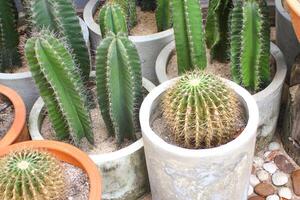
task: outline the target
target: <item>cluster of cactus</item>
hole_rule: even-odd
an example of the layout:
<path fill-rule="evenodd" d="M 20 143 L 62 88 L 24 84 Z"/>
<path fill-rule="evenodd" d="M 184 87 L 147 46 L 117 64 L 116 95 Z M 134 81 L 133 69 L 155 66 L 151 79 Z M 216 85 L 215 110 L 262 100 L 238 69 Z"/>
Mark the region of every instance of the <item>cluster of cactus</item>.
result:
<path fill-rule="evenodd" d="M 136 1 L 134 0 L 109 0 L 110 2 L 115 3 L 120 5 L 122 9 L 126 16 L 128 27 L 130 28 L 134 27 L 137 23 L 137 16 L 136 5 Z"/>
<path fill-rule="evenodd" d="M 157 5 L 155 13 L 156 15 L 156 20 L 157 28 L 159 32 L 162 31 L 166 30 L 172 27 L 172 16 L 171 1 L 169 0 L 157 0 Z"/>
<path fill-rule="evenodd" d="M 173 24 L 175 36 L 175 40 L 177 52 L 178 72 L 181 74 L 187 71 L 195 69 L 204 69 L 207 63 L 206 58 L 206 52 L 204 39 L 204 35 L 202 25 L 202 17 L 201 8 L 199 0 L 172 0 L 173 18 Z"/>
<path fill-rule="evenodd" d="M 97 50 L 96 65 L 96 80 L 98 101 L 101 112 L 109 134 L 117 138 L 118 143 L 121 143 L 125 138 L 136 140 L 136 133 L 139 128 L 138 111 L 143 98 L 142 91 L 142 80 L 140 62 L 137 51 L 133 43 L 128 38 L 126 34 L 121 32 L 117 34 L 110 33 L 100 44 Z"/>
<path fill-rule="evenodd" d="M 0 200 L 56 200 L 63 199 L 65 192 L 66 184 L 64 178 L 64 172 L 59 160 L 49 153 L 45 151 L 30 149 L 20 149 L 9 153 L 0 159 Z"/>
<path fill-rule="evenodd" d="M 72 52 L 76 61 L 76 63 L 84 80 L 88 80 L 90 72 L 90 62 L 89 51 L 87 46 L 84 40 L 83 35 L 80 24 L 79 19 L 76 14 L 74 7 L 70 0 L 31 0 L 29 7 L 31 15 L 31 21 L 34 27 L 39 30 L 46 28 L 57 33 L 60 37 L 64 37 L 68 46 Z"/>
<path fill-rule="evenodd" d="M 0 0 L 0 72 L 5 72 L 6 70 L 10 70 L 14 67 L 18 67 L 21 66 L 21 61 L 19 51 L 18 53 L 19 35 L 17 29 L 17 12 L 13 1 L 11 0 Z"/>
<path fill-rule="evenodd" d="M 91 126 L 91 122 L 87 105 L 87 99 L 84 93 L 84 85 L 78 69 L 76 68 L 76 64 L 63 41 L 57 39 L 48 31 L 41 31 L 41 33 L 28 40 L 25 46 L 25 55 L 34 80 L 38 88 L 47 108 L 49 116 L 58 139 L 72 139 L 75 144 L 79 144 L 80 140 L 84 137 L 91 143 L 93 143 L 93 135 Z"/>
<path fill-rule="evenodd" d="M 265 0 L 256 1 L 252 0 L 247 0 L 246 2 L 238 1 L 232 11 L 231 28 L 231 71 L 233 79 L 238 83 L 243 86 L 251 92 L 255 92 L 269 84 L 270 78 L 269 55 L 270 57 L 270 32 L 268 16 L 268 9 Z"/>
<path fill-rule="evenodd" d="M 210 0 L 208 10 L 206 21 L 206 28 L 205 26 L 206 34 L 206 44 L 208 49 L 210 49 L 211 59 L 215 59 L 222 62 L 226 62 L 229 58 L 229 20 L 230 12 L 233 6 L 232 0 Z"/>
<path fill-rule="evenodd" d="M 184 75 L 164 94 L 162 101 L 162 108 L 163 116 L 167 123 L 172 129 L 173 139 L 180 146 L 194 149 L 215 147 L 226 143 L 234 138 L 236 133 L 236 127 L 237 121 L 240 117 L 240 109 L 236 95 L 223 81 L 216 77 L 199 71 L 194 71 Z"/>

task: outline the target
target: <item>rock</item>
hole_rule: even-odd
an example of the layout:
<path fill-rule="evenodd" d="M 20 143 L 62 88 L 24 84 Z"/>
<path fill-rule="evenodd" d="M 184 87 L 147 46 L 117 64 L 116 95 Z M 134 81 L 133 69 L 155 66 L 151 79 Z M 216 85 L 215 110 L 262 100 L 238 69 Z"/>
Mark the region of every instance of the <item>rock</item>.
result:
<path fill-rule="evenodd" d="M 293 189 L 295 194 L 299 196 L 300 196 L 300 169 L 299 169 L 295 171 L 294 171 L 291 176 L 292 180 Z"/>
<path fill-rule="evenodd" d="M 279 196 L 275 194 L 273 195 L 271 195 L 267 196 L 266 200 L 280 200 Z"/>
<path fill-rule="evenodd" d="M 269 179 L 269 175 L 268 172 L 267 172 L 264 170 L 260 170 L 257 172 L 257 176 L 260 181 L 267 181 Z"/>
<path fill-rule="evenodd" d="M 281 187 L 283 188 L 279 188 L 278 193 L 278 194 L 280 197 L 288 199 L 288 200 L 292 198 L 292 191 L 287 187 Z"/>
<path fill-rule="evenodd" d="M 255 167 L 262 167 L 264 163 L 264 160 L 262 158 L 255 156 L 253 159 L 253 160 Z"/>
<path fill-rule="evenodd" d="M 271 142 L 268 147 L 269 150 L 271 151 L 275 151 L 280 149 L 280 144 L 277 142 Z"/>
<path fill-rule="evenodd" d="M 263 169 L 264 169 L 271 174 L 275 173 L 278 168 L 277 167 L 273 162 L 269 162 L 264 164 L 263 165 Z"/>
<path fill-rule="evenodd" d="M 268 154 L 268 155 L 265 159 L 266 163 L 267 162 L 273 161 L 276 156 L 278 155 L 278 151 L 272 151 L 272 152 Z"/>
<path fill-rule="evenodd" d="M 275 193 L 275 190 L 272 185 L 271 185 L 267 183 L 261 183 L 257 185 L 254 189 L 255 193 L 263 197 L 266 197 Z"/>
<path fill-rule="evenodd" d="M 250 185 L 249 184 L 248 191 L 248 196 L 252 195 L 254 192 L 254 188 Z"/>
<path fill-rule="evenodd" d="M 254 187 L 260 183 L 260 182 L 256 175 L 251 174 L 250 177 L 250 185 Z"/>
<path fill-rule="evenodd" d="M 267 151 L 264 153 L 264 157 L 266 160 L 271 153 L 271 151 Z"/>
<path fill-rule="evenodd" d="M 288 176 L 284 173 L 279 171 L 275 173 L 272 176 L 272 183 L 276 186 L 281 186 L 285 185 L 288 181 Z"/>
<path fill-rule="evenodd" d="M 265 198 L 258 196 L 254 196 L 252 197 L 251 197 L 247 200 L 265 200 Z"/>
<path fill-rule="evenodd" d="M 291 162 L 285 157 L 287 156 L 281 155 L 277 155 L 274 159 L 274 161 L 277 167 L 282 171 L 289 174 L 293 171 L 295 170 L 295 168 Z"/>

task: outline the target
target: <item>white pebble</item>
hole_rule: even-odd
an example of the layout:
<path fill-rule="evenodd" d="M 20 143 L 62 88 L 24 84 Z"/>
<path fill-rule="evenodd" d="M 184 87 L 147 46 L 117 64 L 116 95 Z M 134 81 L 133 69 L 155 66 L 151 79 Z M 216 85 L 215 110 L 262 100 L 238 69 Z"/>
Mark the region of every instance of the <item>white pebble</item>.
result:
<path fill-rule="evenodd" d="M 277 186 L 281 186 L 285 185 L 288 181 L 288 177 L 287 174 L 286 174 L 282 172 L 277 172 L 272 175 L 272 180 L 273 184 Z"/>
<path fill-rule="evenodd" d="M 269 179 L 269 175 L 268 172 L 267 172 L 264 170 L 260 170 L 257 172 L 257 176 L 260 181 L 267 181 Z"/>
<path fill-rule="evenodd" d="M 275 195 L 270 195 L 266 197 L 266 200 L 280 200 L 279 196 L 274 194 Z"/>
<path fill-rule="evenodd" d="M 254 187 L 260 183 L 260 182 L 256 175 L 251 174 L 250 179 L 250 185 Z"/>
<path fill-rule="evenodd" d="M 283 198 L 290 199 L 292 198 L 292 193 L 290 189 L 286 187 L 283 187 L 279 189 L 278 194 L 279 196 Z"/>
<path fill-rule="evenodd" d="M 280 148 L 280 144 L 277 142 L 271 142 L 268 147 L 269 150 L 272 151 L 279 150 Z"/>
<path fill-rule="evenodd" d="M 255 156 L 253 159 L 253 161 L 256 167 L 262 167 L 263 163 L 264 165 L 264 160 L 262 158 Z"/>
<path fill-rule="evenodd" d="M 248 191 L 248 196 L 252 195 L 254 192 L 254 188 L 250 185 L 249 184 Z"/>
<path fill-rule="evenodd" d="M 278 168 L 277 167 L 274 163 L 270 162 L 263 164 L 263 169 L 264 169 L 271 174 L 275 173 Z"/>

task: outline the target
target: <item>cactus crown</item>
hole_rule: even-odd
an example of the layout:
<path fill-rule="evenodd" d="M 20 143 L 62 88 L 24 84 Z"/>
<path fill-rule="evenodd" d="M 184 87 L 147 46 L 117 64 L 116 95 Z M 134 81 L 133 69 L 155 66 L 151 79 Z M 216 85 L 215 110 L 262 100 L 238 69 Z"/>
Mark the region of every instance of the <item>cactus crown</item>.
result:
<path fill-rule="evenodd" d="M 136 1 L 134 0 L 108 0 L 113 3 L 119 4 L 125 14 L 128 27 L 130 28 L 134 27 L 137 23 L 137 18 L 136 5 Z"/>
<path fill-rule="evenodd" d="M 65 182 L 63 173 L 63 169 L 59 161 L 49 153 L 45 151 L 30 149 L 22 149 L 11 152 L 0 159 L 0 200 L 38 200 L 45 199 L 57 200 L 62 199 L 65 193 Z"/>
<path fill-rule="evenodd" d="M 269 64 L 270 48 L 270 32 L 267 8 L 266 3 L 262 0 L 257 1 L 253 0 L 249 0 L 244 2 L 238 1 L 232 12 L 231 27 L 231 70 L 234 81 L 242 85 L 250 91 L 255 92 L 269 84 L 270 78 L 270 68 Z"/>
<path fill-rule="evenodd" d="M 156 13 L 156 20 L 157 28 L 159 32 L 162 31 L 166 30 L 172 27 L 172 13 L 171 4 L 170 0 L 157 0 L 157 5 L 155 15 Z"/>
<path fill-rule="evenodd" d="M 237 124 L 236 123 L 240 113 L 240 109 L 237 98 L 233 91 L 229 88 L 217 77 L 199 71 L 195 71 L 182 76 L 175 85 L 168 90 L 163 97 L 162 102 L 163 116 L 167 123 L 172 128 L 173 139 L 178 145 L 187 148 L 208 148 L 218 146 L 227 143 L 235 137 Z"/>

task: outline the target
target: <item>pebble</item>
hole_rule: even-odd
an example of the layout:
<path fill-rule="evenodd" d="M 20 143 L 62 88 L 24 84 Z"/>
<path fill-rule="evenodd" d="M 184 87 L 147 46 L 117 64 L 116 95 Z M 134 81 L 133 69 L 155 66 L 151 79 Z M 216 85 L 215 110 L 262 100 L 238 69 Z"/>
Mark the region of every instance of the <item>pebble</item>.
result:
<path fill-rule="evenodd" d="M 295 168 L 291 162 L 283 155 L 277 155 L 274 159 L 274 161 L 277 167 L 282 171 L 289 174 L 293 172 L 295 169 Z"/>
<path fill-rule="evenodd" d="M 256 175 L 251 174 L 250 177 L 250 185 L 254 187 L 260 183 L 260 182 Z"/>
<path fill-rule="evenodd" d="M 278 168 L 277 167 L 273 162 L 269 162 L 264 164 L 263 165 L 263 169 L 264 169 L 271 174 L 275 173 Z"/>
<path fill-rule="evenodd" d="M 271 195 L 267 196 L 266 200 L 280 200 L 279 196 L 275 194 L 273 195 Z"/>
<path fill-rule="evenodd" d="M 254 192 L 254 188 L 250 185 L 249 184 L 248 191 L 248 196 L 252 195 Z"/>
<path fill-rule="evenodd" d="M 264 160 L 262 158 L 255 156 L 253 159 L 254 165 L 257 167 L 262 167 L 264 163 Z"/>
<path fill-rule="evenodd" d="M 272 176 L 272 180 L 273 184 L 277 186 L 281 186 L 285 185 L 288 181 L 288 177 L 287 174 L 286 174 L 282 172 L 279 171 L 275 173 Z"/>
<path fill-rule="evenodd" d="M 299 196 L 300 196 L 300 169 L 299 169 L 295 171 L 294 171 L 291 176 L 292 180 L 293 189 L 295 194 Z"/>
<path fill-rule="evenodd" d="M 281 187 L 283 188 L 279 188 L 278 195 L 283 198 L 287 199 L 291 199 L 292 197 L 292 193 L 290 189 L 286 187 Z"/>
<path fill-rule="evenodd" d="M 275 193 L 275 190 L 273 186 L 267 183 L 261 183 L 257 185 L 254 189 L 255 193 L 256 193 L 261 196 L 264 197 L 266 197 Z"/>
<path fill-rule="evenodd" d="M 264 170 L 260 170 L 257 172 L 257 176 L 260 181 L 267 181 L 269 179 L 269 175 L 268 172 L 267 172 Z"/>
<path fill-rule="evenodd" d="M 271 151 L 266 151 L 264 154 L 264 158 L 266 159 L 271 153 Z"/>
<path fill-rule="evenodd" d="M 254 196 L 252 197 L 251 197 L 247 200 L 265 200 L 265 198 L 258 196 Z"/>
<path fill-rule="evenodd" d="M 272 151 L 279 150 L 280 148 L 280 144 L 277 142 L 271 142 L 268 147 L 269 150 Z"/>

